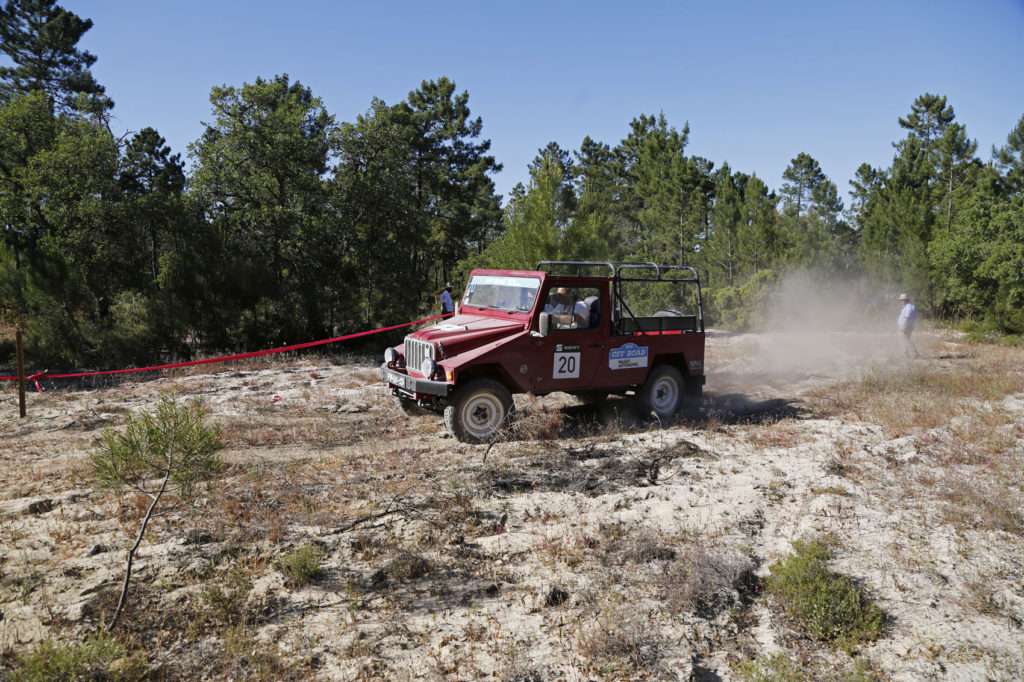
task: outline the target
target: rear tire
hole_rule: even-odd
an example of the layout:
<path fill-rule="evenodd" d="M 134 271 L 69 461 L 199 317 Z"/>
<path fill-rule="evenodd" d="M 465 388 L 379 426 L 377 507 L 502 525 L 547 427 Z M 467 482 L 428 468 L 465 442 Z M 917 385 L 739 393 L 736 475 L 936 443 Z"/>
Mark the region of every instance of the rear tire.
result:
<path fill-rule="evenodd" d="M 488 442 L 502 429 L 506 427 L 512 412 L 513 404 L 512 394 L 501 384 L 491 379 L 475 379 L 458 390 L 454 398 L 444 411 L 445 424 L 449 432 L 459 441 L 469 443 L 479 443 Z"/>
<path fill-rule="evenodd" d="M 637 393 L 637 402 L 644 416 L 653 413 L 661 419 L 669 418 L 677 412 L 681 406 L 684 386 L 682 376 L 676 368 L 670 365 L 661 364 L 654 367 Z"/>

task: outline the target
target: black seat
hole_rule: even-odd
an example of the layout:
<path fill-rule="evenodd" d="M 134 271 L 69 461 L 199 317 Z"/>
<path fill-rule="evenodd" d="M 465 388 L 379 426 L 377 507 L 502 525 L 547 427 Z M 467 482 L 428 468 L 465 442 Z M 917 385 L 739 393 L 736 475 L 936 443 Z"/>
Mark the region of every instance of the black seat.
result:
<path fill-rule="evenodd" d="M 599 325 L 600 319 L 600 300 L 599 296 L 591 296 L 584 299 L 584 301 L 588 306 L 590 311 L 589 320 L 589 328 L 595 328 Z"/>

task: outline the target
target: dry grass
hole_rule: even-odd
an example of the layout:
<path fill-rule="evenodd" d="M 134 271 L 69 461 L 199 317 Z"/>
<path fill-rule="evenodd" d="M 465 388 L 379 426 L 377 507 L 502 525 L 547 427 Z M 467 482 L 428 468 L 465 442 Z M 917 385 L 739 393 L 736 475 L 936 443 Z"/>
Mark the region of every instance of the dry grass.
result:
<path fill-rule="evenodd" d="M 575 643 L 581 667 L 584 671 L 604 679 L 631 678 L 637 675 L 647 676 L 661 672 L 659 664 L 666 644 L 651 614 L 638 613 L 634 604 L 623 603 L 621 599 L 604 605 L 577 628 Z"/>
<path fill-rule="evenodd" d="M 1001 531 L 1019 536 L 1024 535 L 1024 495 L 1019 484 L 1020 479 L 1010 480 L 992 480 L 955 471 L 940 471 L 933 475 L 922 474 L 915 479 L 933 495 L 944 503 L 941 509 L 942 520 L 959 529 Z"/>
<path fill-rule="evenodd" d="M 550 410 L 540 405 L 535 398 L 527 398 L 518 404 L 516 415 L 507 437 L 519 440 L 550 440 L 556 438 L 562 429 L 565 418 L 564 413 L 560 410 Z"/>
<path fill-rule="evenodd" d="M 377 370 L 359 370 L 349 374 L 347 380 L 338 384 L 342 388 L 356 388 L 376 384 L 381 381 L 380 375 Z"/>
<path fill-rule="evenodd" d="M 1005 396 L 1024 392 L 1024 373 L 1021 369 L 1024 352 L 1003 348 L 993 348 L 963 364 L 948 367 L 939 363 L 919 363 L 891 368 L 874 367 L 866 371 L 859 379 L 837 383 L 811 392 L 810 397 L 815 410 L 826 415 L 851 416 L 881 425 L 890 436 L 897 437 L 936 428 L 959 418 L 977 414 L 980 405 L 1002 400 Z"/>
<path fill-rule="evenodd" d="M 926 432 L 915 437 L 914 444 L 918 453 L 941 465 L 981 465 L 993 470 L 1001 470 L 1014 465 L 1013 451 L 1024 438 L 1024 425 L 1017 423 L 1012 416 L 999 410 L 985 409 L 976 409 L 946 428 Z"/>
<path fill-rule="evenodd" d="M 811 395 L 815 409 L 831 415 L 857 418 L 881 426 L 883 468 L 871 467 L 847 441 L 837 440 L 825 471 L 870 487 L 881 486 L 888 489 L 894 508 L 912 509 L 934 527 L 951 529 L 958 535 L 999 533 L 1018 538 L 1024 537 L 1024 436 L 1024 426 L 1005 398 L 1024 393 L 1024 352 L 1020 349 L 975 346 L 948 361 L 917 362 L 890 368 L 873 368 L 857 380 L 838 383 Z M 973 594 L 987 593 L 988 580 L 963 587 Z M 913 568 L 922 559 L 915 554 L 901 553 L 900 560 Z M 811 488 L 812 494 L 841 493 L 839 489 Z M 973 602 L 984 605 L 984 598 Z"/>
<path fill-rule="evenodd" d="M 806 438 L 806 433 L 799 423 L 791 420 L 786 420 L 758 426 L 747 431 L 746 440 L 760 448 L 793 448 L 803 443 Z"/>

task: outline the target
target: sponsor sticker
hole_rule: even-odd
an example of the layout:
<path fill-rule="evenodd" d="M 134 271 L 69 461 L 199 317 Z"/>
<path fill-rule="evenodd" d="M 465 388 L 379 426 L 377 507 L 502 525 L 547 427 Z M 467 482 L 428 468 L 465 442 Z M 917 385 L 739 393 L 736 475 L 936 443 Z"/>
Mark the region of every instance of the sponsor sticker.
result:
<path fill-rule="evenodd" d="M 640 347 L 633 343 L 628 343 L 620 347 L 609 350 L 609 368 L 613 370 L 645 368 L 648 364 L 649 347 Z"/>

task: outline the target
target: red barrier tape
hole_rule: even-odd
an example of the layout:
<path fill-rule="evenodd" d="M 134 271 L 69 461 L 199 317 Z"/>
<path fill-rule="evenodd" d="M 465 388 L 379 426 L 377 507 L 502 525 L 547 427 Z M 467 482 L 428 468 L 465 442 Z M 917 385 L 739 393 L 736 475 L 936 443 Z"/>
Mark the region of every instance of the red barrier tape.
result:
<path fill-rule="evenodd" d="M 30 376 L 26 377 L 26 381 L 32 380 L 36 386 L 37 392 L 44 392 L 40 384 L 39 385 L 38 377 L 44 374 L 44 372 L 38 372 Z M 18 377 L 14 377 L 15 379 Z"/>
<path fill-rule="evenodd" d="M 450 317 L 452 313 L 442 315 L 377 329 L 355 333 L 338 337 L 264 350 L 192 361 L 139 368 L 134 368 L 93 372 L 62 374 L 48 374 L 44 371 L 29 376 L 25 379 L 34 381 L 38 392 L 43 390 L 39 383 L 39 378 L 57 379 L 118 374 L 159 370 L 222 362 L 303 349 L 393 330 L 422 323 Z M 9 380 L 18 380 L 18 376 L 0 376 L 0 381 Z"/>

